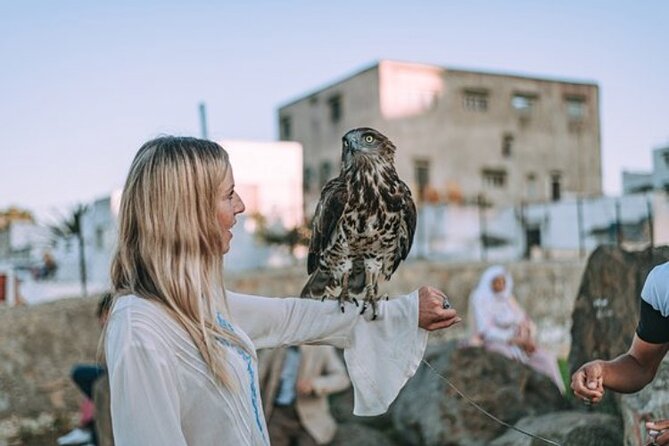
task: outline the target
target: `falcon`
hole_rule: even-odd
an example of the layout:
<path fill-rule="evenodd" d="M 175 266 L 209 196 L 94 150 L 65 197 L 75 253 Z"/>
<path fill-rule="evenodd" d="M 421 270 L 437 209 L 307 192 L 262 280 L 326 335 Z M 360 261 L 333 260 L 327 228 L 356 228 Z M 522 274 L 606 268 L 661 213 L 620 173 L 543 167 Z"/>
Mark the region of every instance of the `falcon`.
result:
<path fill-rule="evenodd" d="M 395 146 L 386 136 L 371 128 L 357 128 L 346 133 L 342 139 L 342 156 L 339 176 L 329 181 L 322 190 L 312 223 L 312 233 L 307 261 L 307 269 L 310 276 L 301 293 L 302 297 L 338 300 L 343 313 L 344 302 L 351 301 L 358 304 L 357 298 L 363 298 L 362 313 L 371 305 L 372 317 L 376 319 L 379 279 L 389 280 L 400 264 L 407 256 L 412 246 L 416 225 L 416 209 L 409 187 L 399 178 L 394 165 Z"/>

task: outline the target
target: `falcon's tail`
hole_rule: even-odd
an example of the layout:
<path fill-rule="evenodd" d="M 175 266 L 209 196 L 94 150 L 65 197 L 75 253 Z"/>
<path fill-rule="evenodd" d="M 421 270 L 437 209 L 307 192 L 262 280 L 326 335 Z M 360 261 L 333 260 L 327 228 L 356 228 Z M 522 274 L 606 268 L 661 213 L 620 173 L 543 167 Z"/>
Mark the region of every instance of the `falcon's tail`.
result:
<path fill-rule="evenodd" d="M 334 285 L 334 277 L 328 272 L 317 269 L 309 277 L 300 294 L 300 297 L 309 298 L 320 299 L 324 297 L 326 287 Z"/>
<path fill-rule="evenodd" d="M 336 278 L 328 271 L 324 271 L 319 268 L 311 274 L 301 292 L 300 297 L 307 298 L 321 299 L 325 297 L 326 287 L 335 288 L 338 286 Z M 355 260 L 349 278 L 349 295 L 354 296 L 360 295 L 364 292 L 365 284 L 365 275 L 363 262 Z"/>

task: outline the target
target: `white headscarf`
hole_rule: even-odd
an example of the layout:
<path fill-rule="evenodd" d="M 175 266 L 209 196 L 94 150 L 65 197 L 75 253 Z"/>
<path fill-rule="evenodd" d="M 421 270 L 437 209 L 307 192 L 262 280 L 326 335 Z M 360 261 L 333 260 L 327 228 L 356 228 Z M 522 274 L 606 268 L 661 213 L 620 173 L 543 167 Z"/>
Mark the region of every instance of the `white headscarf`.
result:
<path fill-rule="evenodd" d="M 513 280 L 509 272 L 502 265 L 495 265 L 486 269 L 482 275 L 477 286 L 471 294 L 469 302 L 469 320 L 471 327 L 472 337 L 478 336 L 488 340 L 505 341 L 514 335 L 516 326 L 525 316 L 524 312 L 518 305 L 513 297 Z M 504 290 L 497 292 L 493 292 L 492 283 L 498 276 L 503 276 L 506 282 Z"/>

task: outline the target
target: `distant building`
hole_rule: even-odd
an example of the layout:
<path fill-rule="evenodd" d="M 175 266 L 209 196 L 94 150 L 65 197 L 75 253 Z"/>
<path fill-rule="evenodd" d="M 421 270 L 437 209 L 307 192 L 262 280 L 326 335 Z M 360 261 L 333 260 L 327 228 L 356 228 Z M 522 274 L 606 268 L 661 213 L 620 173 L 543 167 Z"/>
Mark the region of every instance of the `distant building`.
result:
<path fill-rule="evenodd" d="M 652 190 L 663 190 L 669 193 L 669 145 L 663 147 L 659 147 L 653 150 L 652 168 L 652 172 L 636 172 L 622 171 L 622 177 L 623 193 L 626 194 L 645 192 Z"/>
<path fill-rule="evenodd" d="M 304 147 L 304 185 L 306 211 L 311 215 L 323 183 L 338 174 L 341 150 L 341 136 L 351 128 L 369 126 L 377 129 L 392 139 L 398 147 L 396 158 L 399 174 L 411 187 L 415 195 L 431 202 L 475 202 L 481 197 L 488 203 L 499 205 L 527 202 L 556 201 L 566 196 L 596 197 L 602 194 L 599 101 L 598 85 L 590 83 L 461 70 L 385 60 L 278 108 L 279 139 L 299 141 Z"/>

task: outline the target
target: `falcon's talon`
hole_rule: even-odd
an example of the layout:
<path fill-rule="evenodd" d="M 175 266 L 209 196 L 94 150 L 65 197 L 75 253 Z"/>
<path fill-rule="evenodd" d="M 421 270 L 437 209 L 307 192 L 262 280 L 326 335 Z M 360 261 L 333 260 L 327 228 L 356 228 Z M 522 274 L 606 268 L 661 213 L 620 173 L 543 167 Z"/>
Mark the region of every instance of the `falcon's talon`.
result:
<path fill-rule="evenodd" d="M 359 307 L 359 304 L 356 298 L 352 298 L 352 302 L 357 306 L 355 307 Z"/>

